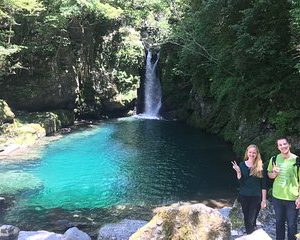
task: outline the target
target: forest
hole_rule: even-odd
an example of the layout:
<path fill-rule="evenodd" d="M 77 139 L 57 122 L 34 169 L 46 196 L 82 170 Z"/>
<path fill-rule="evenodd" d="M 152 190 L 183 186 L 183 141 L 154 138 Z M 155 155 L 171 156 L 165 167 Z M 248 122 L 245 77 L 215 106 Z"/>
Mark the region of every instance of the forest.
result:
<path fill-rule="evenodd" d="M 178 119 L 222 136 L 226 140 L 233 143 L 235 151 L 239 154 L 249 142 L 262 146 L 264 156 L 269 156 L 275 149 L 275 139 L 279 136 L 290 136 L 295 150 L 300 150 L 300 23 L 300 1 L 294 0 L 128 0 L 1 0 L 0 5 L 0 98 L 5 100 L 13 109 L 32 112 L 62 109 L 74 112 L 77 119 L 111 117 L 119 115 L 111 108 L 116 101 L 129 105 L 136 99 L 137 91 L 144 72 L 145 50 L 149 48 L 160 52 L 160 75 L 163 93 L 163 103 L 162 114 L 168 117 Z"/>

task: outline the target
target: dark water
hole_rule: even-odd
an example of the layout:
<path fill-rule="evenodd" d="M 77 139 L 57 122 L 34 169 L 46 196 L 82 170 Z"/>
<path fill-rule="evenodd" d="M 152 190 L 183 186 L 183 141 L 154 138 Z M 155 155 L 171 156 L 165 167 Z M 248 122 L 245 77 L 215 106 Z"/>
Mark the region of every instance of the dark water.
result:
<path fill-rule="evenodd" d="M 72 134 L 50 144 L 43 149 L 39 159 L 30 159 L 21 163 L 8 164 L 1 163 L 0 168 L 0 196 L 8 196 L 9 202 L 1 214 L 0 223 L 11 224 L 30 229 L 53 229 L 64 228 L 59 220 L 66 220 L 79 223 L 85 226 L 96 225 L 116 221 L 123 218 L 136 218 L 149 219 L 151 215 L 151 207 L 159 205 L 173 203 L 179 201 L 200 201 L 208 199 L 229 199 L 235 195 L 236 180 L 230 162 L 234 157 L 231 146 L 215 136 L 176 122 L 152 120 L 143 120 L 132 118 L 126 118 L 103 123 L 91 130 Z"/>

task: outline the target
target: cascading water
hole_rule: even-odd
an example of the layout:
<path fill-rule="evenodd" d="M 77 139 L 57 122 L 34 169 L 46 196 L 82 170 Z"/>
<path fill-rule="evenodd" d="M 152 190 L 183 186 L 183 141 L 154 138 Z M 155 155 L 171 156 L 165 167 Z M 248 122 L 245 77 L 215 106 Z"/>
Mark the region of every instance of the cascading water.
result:
<path fill-rule="evenodd" d="M 145 84 L 145 106 L 143 115 L 146 117 L 151 118 L 160 118 L 159 112 L 161 107 L 161 102 L 162 94 L 160 80 L 158 76 L 157 67 L 158 62 L 159 58 L 159 53 L 157 53 L 157 57 L 154 63 L 153 64 L 152 58 L 152 54 L 150 50 L 148 50 L 147 53 L 146 63 Z"/>

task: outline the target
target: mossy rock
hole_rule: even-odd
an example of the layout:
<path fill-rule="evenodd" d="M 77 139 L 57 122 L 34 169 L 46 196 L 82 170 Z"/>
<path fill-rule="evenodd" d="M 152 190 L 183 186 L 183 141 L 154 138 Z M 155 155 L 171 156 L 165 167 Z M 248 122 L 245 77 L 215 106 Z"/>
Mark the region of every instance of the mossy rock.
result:
<path fill-rule="evenodd" d="M 7 123 L 12 123 L 15 117 L 15 115 L 12 111 L 8 105 L 4 100 L 0 99 L 0 124 Z"/>
<path fill-rule="evenodd" d="M 23 112 L 19 112 L 17 116 L 23 124 L 24 123 L 37 123 L 41 125 L 46 131 L 46 135 L 50 135 L 56 132 L 60 129 L 62 125 L 60 120 L 59 119 L 58 115 L 52 112 L 33 112 L 29 113 Z"/>
<path fill-rule="evenodd" d="M 149 223 L 142 227 L 134 234 L 130 238 L 130 240 L 155 239 L 165 239 L 180 240 L 187 239 L 194 240 L 199 239 L 208 240 L 215 239 L 230 240 L 230 223 L 228 219 L 223 217 L 219 212 L 219 211 L 208 207 L 202 204 L 194 204 L 184 203 L 183 205 L 179 204 L 174 204 L 168 207 L 162 207 L 156 210 L 156 214 Z"/>
<path fill-rule="evenodd" d="M 46 132 L 44 128 L 39 124 L 33 124 L 35 123 L 27 124 L 23 124 L 16 120 L 13 124 L 9 124 L 7 123 L 2 125 L 2 134 L 0 140 L 0 144 L 3 145 L 15 144 L 28 146 L 33 144 L 38 139 L 45 136 Z"/>

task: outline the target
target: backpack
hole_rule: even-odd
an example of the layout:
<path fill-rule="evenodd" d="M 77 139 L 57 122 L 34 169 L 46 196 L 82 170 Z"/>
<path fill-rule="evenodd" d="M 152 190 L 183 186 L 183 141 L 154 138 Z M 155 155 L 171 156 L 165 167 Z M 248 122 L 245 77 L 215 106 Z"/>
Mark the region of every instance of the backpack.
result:
<path fill-rule="evenodd" d="M 272 199 L 272 190 L 274 179 L 269 178 L 268 175 L 268 170 L 267 170 L 269 163 L 271 160 L 272 164 L 272 165 L 276 164 L 276 157 L 278 156 L 273 156 L 271 159 L 268 163 L 267 161 L 266 164 L 264 168 L 264 178 L 266 179 L 267 193 L 267 199 L 270 200 Z"/>
<path fill-rule="evenodd" d="M 267 199 L 271 199 L 272 195 L 272 190 L 274 179 L 269 178 L 267 172 L 268 174 L 268 170 L 267 169 L 268 165 L 263 169 L 265 169 L 264 174 L 265 172 L 264 177 L 266 177 L 267 187 Z M 296 158 L 296 163 L 293 165 L 297 167 L 296 175 L 297 173 L 297 179 L 298 183 L 300 182 L 299 177 L 300 160 L 298 156 Z M 274 165 L 276 164 L 276 160 L 277 156 L 273 156 L 270 161 L 272 161 L 272 165 Z M 268 164 L 270 163 L 268 162 L 267 162 Z"/>

